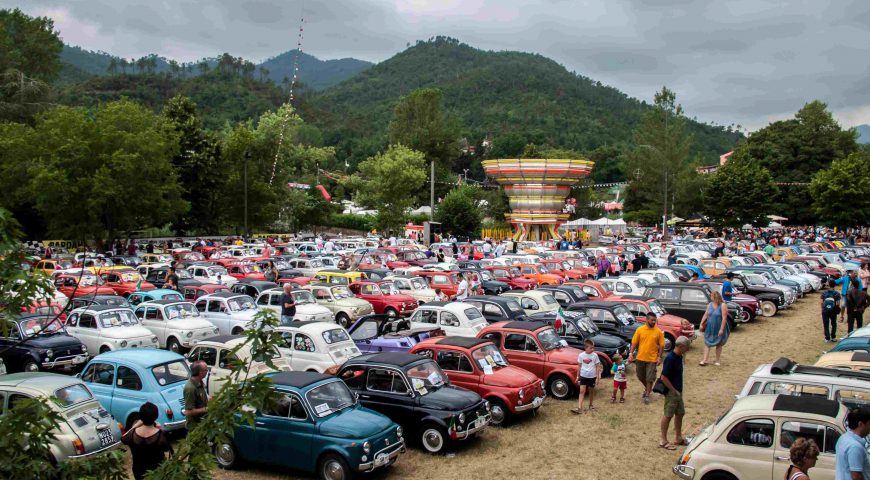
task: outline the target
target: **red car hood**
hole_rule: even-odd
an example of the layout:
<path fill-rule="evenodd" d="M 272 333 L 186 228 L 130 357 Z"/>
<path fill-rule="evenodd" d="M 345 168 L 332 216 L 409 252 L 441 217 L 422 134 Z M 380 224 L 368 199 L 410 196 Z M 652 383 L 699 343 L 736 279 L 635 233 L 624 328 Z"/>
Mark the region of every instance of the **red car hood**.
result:
<path fill-rule="evenodd" d="M 547 356 L 548 360 L 552 363 L 569 364 L 573 364 L 575 367 L 578 366 L 578 357 L 581 352 L 579 349 L 568 347 L 561 348 L 558 348 L 549 352 Z"/>
<path fill-rule="evenodd" d="M 491 375 L 484 375 L 483 380 L 483 384 L 490 386 L 501 387 L 509 387 L 518 388 L 523 387 L 537 380 L 537 376 L 521 368 L 511 365 L 495 370 Z"/>
<path fill-rule="evenodd" d="M 395 302 L 410 303 L 417 304 L 417 300 L 408 295 L 402 294 L 397 294 L 393 295 L 384 295 L 384 300 L 391 302 Z"/>
<path fill-rule="evenodd" d="M 734 294 L 732 299 L 735 303 L 742 304 L 757 305 L 758 303 L 757 299 L 753 296 L 744 294 Z"/>
<path fill-rule="evenodd" d="M 667 325 L 676 328 L 682 328 L 682 323 L 685 319 L 681 317 L 674 315 L 670 314 L 666 314 L 661 316 L 657 318 L 657 324 L 667 322 Z"/>

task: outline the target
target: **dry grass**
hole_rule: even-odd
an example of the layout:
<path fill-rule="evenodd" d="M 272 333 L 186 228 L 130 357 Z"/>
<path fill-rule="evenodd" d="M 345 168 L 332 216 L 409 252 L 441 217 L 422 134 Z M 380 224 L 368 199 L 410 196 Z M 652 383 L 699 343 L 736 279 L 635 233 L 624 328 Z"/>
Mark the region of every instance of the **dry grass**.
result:
<path fill-rule="evenodd" d="M 548 399 L 535 417 L 528 417 L 505 429 L 490 428 L 478 439 L 459 446 L 454 455 L 429 456 L 413 446 L 390 470 L 376 474 L 371 478 L 456 479 L 499 479 L 517 477 L 525 480 L 577 478 L 592 479 L 634 478 L 675 479 L 670 469 L 680 452 L 657 449 L 659 421 L 662 411 L 662 398 L 657 396 L 651 405 L 641 404 L 639 382 L 630 376 L 625 404 L 609 404 L 610 390 L 600 390 L 596 400 L 597 410 L 590 415 L 574 416 L 568 410 L 576 405 L 576 401 L 562 402 Z M 761 319 L 741 327 L 732 334 L 724 350 L 721 367 L 697 365 L 703 352 L 700 340 L 687 355 L 685 371 L 685 396 L 687 411 L 684 428 L 690 435 L 715 419 L 732 404 L 734 398 L 756 366 L 785 355 L 799 362 L 813 362 L 825 348 L 819 319 L 817 295 L 813 295 L 797 303 L 793 308 L 770 319 Z M 271 479 L 312 478 L 277 468 L 249 467 L 245 470 L 229 472 L 215 471 L 215 479 Z M 604 387 L 612 385 L 605 379 Z"/>

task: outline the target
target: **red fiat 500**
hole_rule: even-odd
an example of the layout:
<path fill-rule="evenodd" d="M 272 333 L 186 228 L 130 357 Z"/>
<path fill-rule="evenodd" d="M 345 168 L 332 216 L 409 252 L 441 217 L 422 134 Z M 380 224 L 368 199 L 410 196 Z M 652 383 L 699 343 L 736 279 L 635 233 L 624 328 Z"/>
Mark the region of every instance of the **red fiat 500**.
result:
<path fill-rule="evenodd" d="M 350 284 L 348 288 L 359 298 L 369 302 L 372 306 L 375 314 L 385 314 L 391 316 L 408 316 L 414 312 L 418 305 L 417 301 L 411 296 L 399 293 L 397 289 L 393 286 L 392 282 L 386 282 L 388 285 L 383 286 L 377 282 L 371 281 L 361 281 Z"/>
<path fill-rule="evenodd" d="M 441 337 L 427 339 L 415 345 L 409 352 L 426 356 L 435 360 L 448 377 L 452 384 L 475 392 L 491 403 L 492 425 L 506 425 L 512 416 L 539 408 L 545 399 L 544 382 L 529 371 L 510 365 L 491 340 L 468 337 Z"/>
<path fill-rule="evenodd" d="M 495 280 L 501 281 L 507 283 L 514 289 L 530 290 L 538 286 L 538 283 L 534 280 L 524 277 L 516 266 L 507 266 L 491 265 L 484 268 L 491 272 Z"/>

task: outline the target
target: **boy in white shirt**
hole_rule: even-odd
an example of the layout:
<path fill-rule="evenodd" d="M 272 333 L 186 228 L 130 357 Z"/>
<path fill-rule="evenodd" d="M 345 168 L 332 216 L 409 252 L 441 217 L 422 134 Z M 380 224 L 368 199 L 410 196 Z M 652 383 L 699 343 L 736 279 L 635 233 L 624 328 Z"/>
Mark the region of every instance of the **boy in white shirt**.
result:
<path fill-rule="evenodd" d="M 572 413 L 577 414 L 584 413 L 583 404 L 587 391 L 589 395 L 589 408 L 584 411 L 589 411 L 593 410 L 594 391 L 596 384 L 600 381 L 602 372 L 602 365 L 598 356 L 594 349 L 594 343 L 591 339 L 584 342 L 585 350 L 579 354 L 578 359 L 579 367 L 577 380 L 580 390 L 578 408 L 570 410 Z"/>

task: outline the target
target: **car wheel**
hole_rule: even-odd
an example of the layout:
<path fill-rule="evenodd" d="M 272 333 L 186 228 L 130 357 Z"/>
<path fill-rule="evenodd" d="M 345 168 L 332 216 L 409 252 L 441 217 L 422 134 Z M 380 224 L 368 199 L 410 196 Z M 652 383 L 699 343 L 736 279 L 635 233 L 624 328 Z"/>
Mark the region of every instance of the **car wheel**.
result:
<path fill-rule="evenodd" d="M 702 480 L 738 480 L 734 476 L 726 472 L 712 472 L 703 476 Z"/>
<path fill-rule="evenodd" d="M 22 371 L 25 372 L 38 372 L 40 371 L 40 367 L 38 363 L 32 360 L 28 360 L 24 363 Z"/>
<path fill-rule="evenodd" d="M 111 351 L 111 349 L 107 346 L 103 346 L 99 349 L 99 353 L 102 354 Z"/>
<path fill-rule="evenodd" d="M 745 308 L 741 308 L 740 311 L 739 319 L 741 323 L 745 323 L 749 322 L 752 318 L 751 312 Z"/>
<path fill-rule="evenodd" d="M 388 316 L 393 318 L 398 317 L 398 313 L 395 309 L 391 308 L 387 308 L 384 313 Z"/>
<path fill-rule="evenodd" d="M 430 453 L 440 453 L 444 448 L 447 442 L 446 432 L 439 426 L 433 424 L 429 424 L 423 428 L 421 436 L 421 442 L 424 449 Z"/>
<path fill-rule="evenodd" d="M 232 335 L 239 335 L 243 334 L 243 330 L 244 331 L 241 327 L 237 327 L 232 330 Z"/>
<path fill-rule="evenodd" d="M 773 317 L 777 312 L 777 307 L 775 303 L 771 301 L 767 300 L 761 302 L 761 312 L 762 316 L 766 318 Z"/>
<path fill-rule="evenodd" d="M 603 356 L 598 356 L 602 366 L 602 377 L 606 377 L 611 375 L 611 369 L 613 364 L 610 358 L 603 358 L 608 356 L 606 354 Z"/>
<path fill-rule="evenodd" d="M 351 478 L 353 474 L 344 458 L 337 454 L 331 453 L 327 454 L 321 459 L 318 470 L 318 475 L 321 480 L 347 480 Z"/>
<path fill-rule="evenodd" d="M 667 333 L 663 336 L 665 337 L 664 346 L 664 351 L 668 352 L 672 351 L 675 343 L 675 341 L 672 335 L 668 333 Z"/>
<path fill-rule="evenodd" d="M 508 424 L 510 419 L 510 411 L 501 400 L 494 398 L 490 400 L 490 405 L 491 425 L 496 426 L 504 426 Z"/>
<path fill-rule="evenodd" d="M 219 467 L 225 469 L 234 469 L 238 464 L 238 457 L 236 449 L 229 439 L 217 444 L 214 449 L 214 453 L 215 459 Z"/>
<path fill-rule="evenodd" d="M 126 431 L 130 430 L 137 420 L 139 420 L 139 415 L 136 413 L 132 413 L 128 418 L 125 425 L 125 431 Z"/>
<path fill-rule="evenodd" d="M 548 390 L 553 397 L 559 400 L 565 400 L 570 396 L 573 390 L 573 386 L 570 380 L 562 374 L 557 374 L 550 377 L 548 384 Z"/>
<path fill-rule="evenodd" d="M 182 347 L 178 340 L 174 338 L 170 338 L 167 342 L 167 350 L 168 350 L 175 353 L 181 353 L 182 349 Z"/>
<path fill-rule="evenodd" d="M 336 317 L 336 323 L 344 328 L 348 328 L 350 323 L 350 319 L 347 314 L 343 313 L 339 313 Z"/>

